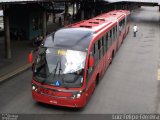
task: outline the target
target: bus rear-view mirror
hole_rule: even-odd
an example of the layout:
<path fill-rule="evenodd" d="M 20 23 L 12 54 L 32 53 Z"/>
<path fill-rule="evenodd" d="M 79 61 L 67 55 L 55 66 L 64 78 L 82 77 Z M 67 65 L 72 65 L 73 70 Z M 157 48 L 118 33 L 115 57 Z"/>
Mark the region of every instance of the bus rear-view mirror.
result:
<path fill-rule="evenodd" d="M 33 62 L 33 53 L 31 51 L 28 55 L 28 61 L 31 65 Z"/>

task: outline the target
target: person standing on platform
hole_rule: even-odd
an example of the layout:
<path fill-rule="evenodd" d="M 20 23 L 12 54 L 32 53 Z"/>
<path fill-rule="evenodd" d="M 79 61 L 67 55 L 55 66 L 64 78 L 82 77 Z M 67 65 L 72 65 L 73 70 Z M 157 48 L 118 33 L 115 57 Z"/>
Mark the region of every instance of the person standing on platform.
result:
<path fill-rule="evenodd" d="M 133 33 L 134 35 L 132 36 L 136 37 L 136 33 L 138 32 L 138 28 L 136 24 L 135 24 L 133 28 Z"/>

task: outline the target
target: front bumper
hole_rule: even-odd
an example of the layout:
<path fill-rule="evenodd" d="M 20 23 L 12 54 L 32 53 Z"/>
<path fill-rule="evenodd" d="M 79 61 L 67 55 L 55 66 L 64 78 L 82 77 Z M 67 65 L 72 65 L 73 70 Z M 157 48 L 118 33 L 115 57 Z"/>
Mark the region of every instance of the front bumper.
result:
<path fill-rule="evenodd" d="M 33 91 L 32 90 L 32 95 L 33 99 L 37 100 L 36 101 L 49 104 L 59 106 L 71 107 L 76 108 L 74 107 L 79 108 L 81 108 L 85 106 L 86 104 L 86 98 L 84 94 L 84 92 L 80 98 L 64 98 L 53 96 L 48 95 L 44 94 L 41 94 L 37 92 Z"/>

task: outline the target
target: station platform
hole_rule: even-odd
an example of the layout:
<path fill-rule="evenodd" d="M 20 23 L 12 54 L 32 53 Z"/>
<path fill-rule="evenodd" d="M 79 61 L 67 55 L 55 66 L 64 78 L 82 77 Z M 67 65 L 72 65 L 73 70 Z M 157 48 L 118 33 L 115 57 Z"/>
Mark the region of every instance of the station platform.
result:
<path fill-rule="evenodd" d="M 28 40 L 11 40 L 11 44 L 12 58 L 10 59 L 6 59 L 5 56 L 5 50 L 4 36 L 1 35 L 0 38 L 0 83 L 20 73 L 30 68 L 31 66 L 32 65 L 28 63 L 27 58 L 28 55 L 31 50 L 35 49 L 36 48 L 32 45 L 32 41 Z M 55 31 L 61 27 L 56 23 L 53 23 L 49 21 L 47 24 L 47 33 L 49 34 L 54 31 Z"/>

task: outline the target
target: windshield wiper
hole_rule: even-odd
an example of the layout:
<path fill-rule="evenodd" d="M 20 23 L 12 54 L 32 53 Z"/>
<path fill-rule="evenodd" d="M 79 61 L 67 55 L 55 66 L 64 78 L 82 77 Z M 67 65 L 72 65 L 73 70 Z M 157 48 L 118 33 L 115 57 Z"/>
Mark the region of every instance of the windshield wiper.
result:
<path fill-rule="evenodd" d="M 55 78 L 55 73 L 56 73 L 59 62 L 60 61 L 58 61 L 54 70 L 54 76 Z"/>
<path fill-rule="evenodd" d="M 60 62 L 59 72 L 59 76 L 61 71 L 62 71 L 61 66 L 61 65 L 61 58 L 59 62 Z"/>
<path fill-rule="evenodd" d="M 57 62 L 55 69 L 54 69 L 54 78 L 58 67 L 58 65 L 59 65 L 59 69 L 58 69 L 58 75 L 60 75 L 60 72 L 62 71 L 62 68 L 61 68 L 61 59 Z M 59 64 L 60 64 L 60 65 Z"/>

